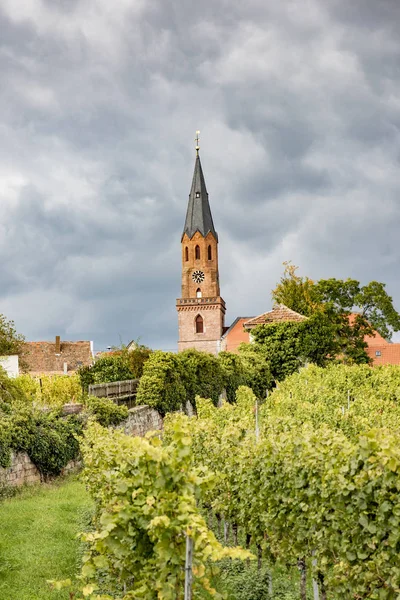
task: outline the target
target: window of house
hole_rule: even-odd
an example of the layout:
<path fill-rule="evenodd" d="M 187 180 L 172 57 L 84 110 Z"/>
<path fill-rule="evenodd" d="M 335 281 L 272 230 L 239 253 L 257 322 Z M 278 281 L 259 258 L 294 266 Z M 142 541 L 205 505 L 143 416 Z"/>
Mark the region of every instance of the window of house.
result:
<path fill-rule="evenodd" d="M 189 259 L 189 251 L 187 246 L 185 249 L 185 261 L 188 261 Z"/>
<path fill-rule="evenodd" d="M 196 244 L 195 251 L 195 256 L 196 260 L 199 260 L 200 258 L 200 247 L 197 245 Z"/>
<path fill-rule="evenodd" d="M 203 333 L 204 331 L 204 327 L 203 318 L 199 315 L 198 315 L 195 320 L 195 323 L 196 333 Z"/>
<path fill-rule="evenodd" d="M 378 349 L 375 353 L 376 356 L 379 357 L 381 356 L 381 351 L 379 350 Z"/>
<path fill-rule="evenodd" d="M 200 288 L 199 287 L 196 291 L 196 294 L 197 298 L 201 298 L 202 297 L 202 293 Z"/>
<path fill-rule="evenodd" d="M 210 244 L 208 247 L 208 260 L 212 260 L 212 249 Z"/>

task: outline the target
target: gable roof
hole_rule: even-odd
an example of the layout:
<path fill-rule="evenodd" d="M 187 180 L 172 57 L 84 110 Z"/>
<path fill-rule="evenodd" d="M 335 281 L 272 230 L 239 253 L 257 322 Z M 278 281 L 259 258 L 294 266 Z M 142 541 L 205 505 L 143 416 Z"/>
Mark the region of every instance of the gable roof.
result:
<path fill-rule="evenodd" d="M 367 335 L 364 337 L 364 341 L 369 345 L 367 346 L 380 346 L 385 345 L 389 343 L 378 331 L 374 330 L 374 334 L 372 335 Z M 349 315 L 349 321 L 350 325 L 354 325 L 356 318 L 356 317 L 360 315 L 360 313 L 354 313 L 354 312 Z"/>
<path fill-rule="evenodd" d="M 25 342 L 22 357 L 27 366 L 27 370 L 32 374 L 45 374 L 47 373 L 60 374 L 64 373 L 64 363 L 67 363 L 67 372 L 75 371 L 81 366 L 87 366 L 93 364 L 93 345 L 91 341 L 61 341 L 60 346 L 60 352 L 56 353 L 56 342 L 41 341 L 37 342 Z"/>
<path fill-rule="evenodd" d="M 228 335 L 235 329 L 238 324 L 238 323 L 242 322 L 243 324 L 250 320 L 254 319 L 256 317 L 237 317 L 229 327 L 226 327 L 224 332 L 222 336 L 222 339 Z"/>
<path fill-rule="evenodd" d="M 199 155 L 197 153 L 195 164 L 191 190 L 189 195 L 189 199 L 185 223 L 182 238 L 186 234 L 191 239 L 198 230 L 204 237 L 210 232 L 218 239 L 214 226 L 208 198 L 208 194 L 202 169 Z"/>
<path fill-rule="evenodd" d="M 247 329 L 251 329 L 259 325 L 264 324 L 268 324 L 284 322 L 300 322 L 305 320 L 309 318 L 290 309 L 282 304 L 276 304 L 271 311 L 267 312 L 245 322 L 243 326 Z"/>

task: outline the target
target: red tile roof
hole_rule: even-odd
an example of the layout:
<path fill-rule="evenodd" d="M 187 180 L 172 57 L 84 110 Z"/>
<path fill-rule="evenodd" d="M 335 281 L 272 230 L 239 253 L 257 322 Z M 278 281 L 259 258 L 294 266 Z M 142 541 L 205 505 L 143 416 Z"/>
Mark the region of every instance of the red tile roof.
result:
<path fill-rule="evenodd" d="M 382 345 L 374 345 L 367 348 L 366 351 L 372 360 L 374 366 L 391 364 L 392 365 L 400 365 L 400 343 L 389 343 L 385 341 Z M 378 351 L 379 355 L 376 354 Z"/>
<path fill-rule="evenodd" d="M 78 341 L 74 342 L 66 341 L 61 341 L 60 349 L 60 353 L 56 355 L 56 344 L 53 342 L 42 341 L 38 342 L 25 342 L 22 358 L 27 365 L 27 370 L 32 374 L 62 374 L 64 371 L 64 363 L 67 363 L 67 372 L 71 372 L 75 371 L 82 365 L 89 365 L 93 363 L 92 342 L 88 341 Z"/>
<path fill-rule="evenodd" d="M 290 309 L 282 304 L 276 304 L 271 311 L 268 312 L 251 319 L 244 323 L 244 327 L 247 329 L 251 329 L 261 324 L 269 324 L 283 322 L 299 322 L 303 321 L 308 318 Z"/>
<path fill-rule="evenodd" d="M 368 346 L 379 346 L 388 344 L 387 340 L 380 335 L 376 330 L 372 336 L 365 336 L 364 339 Z M 349 316 L 349 321 L 351 325 L 353 325 L 355 321 L 355 320 L 359 313 L 351 313 Z"/>

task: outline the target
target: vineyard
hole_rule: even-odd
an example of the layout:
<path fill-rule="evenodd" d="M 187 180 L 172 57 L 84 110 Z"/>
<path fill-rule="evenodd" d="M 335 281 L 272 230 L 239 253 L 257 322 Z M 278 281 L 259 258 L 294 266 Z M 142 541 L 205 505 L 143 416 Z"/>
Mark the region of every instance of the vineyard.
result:
<path fill-rule="evenodd" d="M 97 505 L 93 532 L 85 536 L 88 550 L 82 572 L 85 583 L 84 594 L 90 598 L 134 598 L 171 600 L 184 599 L 185 535 L 194 538 L 194 598 L 222 597 L 224 589 L 213 589 L 213 562 L 228 556 L 249 563 L 247 548 L 223 547 L 208 526 L 213 521 L 222 522 L 233 531 L 233 544 L 248 547 L 260 566 L 278 564 L 299 572 L 299 598 L 305 600 L 312 581 L 317 585 L 321 600 L 342 598 L 388 600 L 400 598 L 400 469 L 399 420 L 400 370 L 394 366 L 381 368 L 333 366 L 327 369 L 309 367 L 288 378 L 260 406 L 252 390 L 243 386 L 238 389 L 236 403 L 216 408 L 210 400 L 197 399 L 197 417 L 189 418 L 178 412 L 165 417 L 163 438 L 131 439 L 117 432 L 106 431 L 97 424 L 89 428 L 83 447 L 86 483 Z M 274 598 L 273 580 L 269 583 L 266 597 Z"/>

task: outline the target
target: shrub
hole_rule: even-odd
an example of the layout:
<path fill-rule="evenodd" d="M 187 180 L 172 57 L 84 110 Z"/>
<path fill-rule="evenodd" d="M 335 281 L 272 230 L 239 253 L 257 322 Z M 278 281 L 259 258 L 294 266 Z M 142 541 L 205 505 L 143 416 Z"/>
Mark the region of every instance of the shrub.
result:
<path fill-rule="evenodd" d="M 232 403 L 236 401 L 235 394 L 239 386 L 247 384 L 248 376 L 247 378 L 243 362 L 240 356 L 231 352 L 222 352 L 217 356 L 224 375 L 224 386 L 226 390 L 227 398 L 228 402 Z"/>
<path fill-rule="evenodd" d="M 91 396 L 89 396 L 86 403 L 88 410 L 102 426 L 107 427 L 113 425 L 117 425 L 122 421 L 128 417 L 128 409 L 125 405 L 119 406 L 109 399 L 105 398 L 98 398 Z"/>
<path fill-rule="evenodd" d="M 17 452 L 26 452 L 43 477 L 59 475 L 68 462 L 76 458 L 79 453 L 79 443 L 77 437 L 82 431 L 82 420 L 74 415 L 64 417 L 56 413 L 46 413 L 42 411 L 28 408 L 17 412 L 10 417 L 11 437 L 11 447 Z"/>
<path fill-rule="evenodd" d="M 19 403 L 26 401 L 25 395 L 24 393 L 17 384 L 16 380 L 9 378 L 5 370 L 0 366 L 0 410 L 6 406 L 6 405 L 10 407 L 14 404 Z"/>
<path fill-rule="evenodd" d="M 221 568 L 219 579 L 224 587 L 224 591 L 230 591 L 229 597 L 233 597 L 236 600 L 272 600 L 268 591 L 270 575 L 268 569 L 265 567 L 258 571 L 257 565 L 253 561 L 249 566 L 241 561 L 224 559 L 217 565 Z"/>
<path fill-rule="evenodd" d="M 133 373 L 124 356 L 120 354 L 115 354 L 117 355 L 106 356 L 97 360 L 93 366 L 89 367 L 86 366 L 79 369 L 78 373 L 83 390 L 87 392 L 89 385 L 94 384 L 128 380 L 135 378 Z"/>
<path fill-rule="evenodd" d="M 3 418 L 0 417 L 0 467 L 5 468 L 9 467 L 11 462 L 11 444 L 12 440 L 11 429 L 9 419 Z"/>
<path fill-rule="evenodd" d="M 246 376 L 246 385 L 251 388 L 258 398 L 262 399 L 265 398 L 267 390 L 271 390 L 274 386 L 274 381 L 268 360 L 265 354 L 251 344 L 246 344 L 242 343 L 239 347 L 239 355 L 241 359 Z"/>
<path fill-rule="evenodd" d="M 152 353 L 151 349 L 137 341 L 132 349 L 128 349 L 127 347 L 121 347 L 120 353 L 133 375 L 133 378 L 138 379 L 142 376 L 145 364 Z"/>
<path fill-rule="evenodd" d="M 143 376 L 140 380 L 137 393 L 137 404 L 149 405 L 157 410 L 163 415 L 171 411 L 179 410 L 186 399 L 186 391 L 182 381 L 182 369 L 180 360 L 175 354 L 161 351 L 153 352 L 144 366 Z"/>
<path fill-rule="evenodd" d="M 19 376 L 16 380 L 16 384 L 30 402 L 35 405 L 57 408 L 67 403 L 81 403 L 83 395 L 79 377 L 76 375 L 43 375 L 39 377 L 34 377 L 27 374 Z"/>
<path fill-rule="evenodd" d="M 68 462 L 76 458 L 79 454 L 79 442 L 76 436 L 82 432 L 82 427 L 78 420 L 73 415 L 63 419 L 50 415 L 43 415 L 44 417 L 37 420 L 35 429 L 30 441 L 30 445 L 28 449 L 28 454 L 30 458 L 44 477 L 59 475 Z"/>
<path fill-rule="evenodd" d="M 225 375 L 220 362 L 216 357 L 210 354 L 193 349 L 188 349 L 178 354 L 177 357 L 181 365 L 182 380 L 186 391 L 186 400 L 190 401 L 195 407 L 195 397 L 198 396 L 211 399 L 216 406 L 220 395 L 224 387 L 224 377 Z"/>

